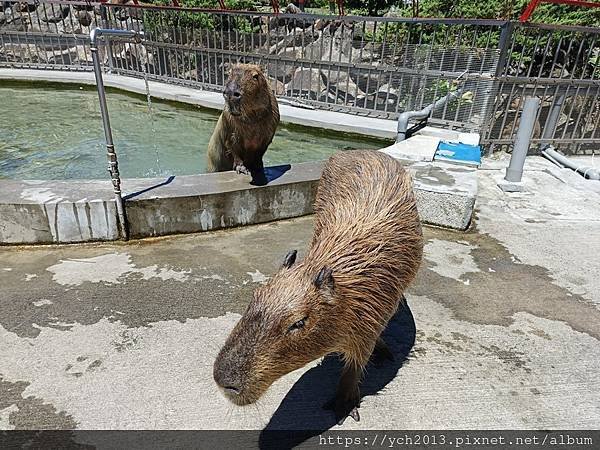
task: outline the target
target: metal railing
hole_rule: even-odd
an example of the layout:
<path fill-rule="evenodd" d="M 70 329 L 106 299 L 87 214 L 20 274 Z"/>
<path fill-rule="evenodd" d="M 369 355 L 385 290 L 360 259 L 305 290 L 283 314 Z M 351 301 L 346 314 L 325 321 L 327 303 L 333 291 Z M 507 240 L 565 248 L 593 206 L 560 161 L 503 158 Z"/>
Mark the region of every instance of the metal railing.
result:
<path fill-rule="evenodd" d="M 405 111 L 419 110 L 458 89 L 456 81 L 460 77 L 461 98 L 434 110 L 430 122 L 448 127 L 480 132 L 483 144 L 492 150 L 512 143 L 518 124 L 523 101 L 526 96 L 539 96 L 542 101 L 533 142 L 547 142 L 568 151 L 584 151 L 600 145 L 598 87 L 600 48 L 599 31 L 591 28 L 529 25 L 489 20 L 431 19 L 274 14 L 265 12 L 220 11 L 192 8 L 154 7 L 53 0 L 27 1 L 4 8 L 0 21 L 0 66 L 66 70 L 93 70 L 88 33 L 95 27 L 145 31 L 144 45 L 112 38 L 99 51 L 105 69 L 114 73 L 138 77 L 210 90 L 220 90 L 230 65 L 236 62 L 254 62 L 262 65 L 277 96 L 314 107 L 368 116 L 395 119 Z"/>

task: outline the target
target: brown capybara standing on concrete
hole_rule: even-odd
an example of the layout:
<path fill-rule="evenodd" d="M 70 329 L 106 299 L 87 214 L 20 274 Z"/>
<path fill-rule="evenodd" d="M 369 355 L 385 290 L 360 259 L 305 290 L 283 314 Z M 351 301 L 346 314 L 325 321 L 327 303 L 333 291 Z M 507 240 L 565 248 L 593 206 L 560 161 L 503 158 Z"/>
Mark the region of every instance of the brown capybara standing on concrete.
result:
<path fill-rule="evenodd" d="M 280 377 L 330 353 L 340 353 L 345 364 L 335 396 L 327 406 L 333 409 L 340 424 L 348 414 L 359 421 L 358 407 L 360 402 L 359 383 L 364 368 L 374 350 L 382 356 L 392 356 L 380 335 L 396 311 L 405 290 L 416 274 L 422 259 L 423 239 L 411 178 L 401 164 L 388 155 L 375 151 L 347 151 L 333 155 L 324 168 L 315 203 L 315 230 L 313 239 L 303 261 L 295 264 L 296 250 L 288 253 L 281 268 L 266 285 L 257 289 L 243 316 L 232 331 L 214 364 L 214 379 L 229 400 L 238 405 L 252 404 Z"/>
<path fill-rule="evenodd" d="M 253 184 L 266 184 L 262 158 L 272 140 L 279 122 L 279 111 L 277 101 L 264 75 L 260 66 L 249 64 L 236 64 L 231 70 L 223 92 L 225 99 L 225 107 L 219 118 L 208 145 L 208 172 L 214 172 L 235 170 L 239 173 L 252 174 Z"/>

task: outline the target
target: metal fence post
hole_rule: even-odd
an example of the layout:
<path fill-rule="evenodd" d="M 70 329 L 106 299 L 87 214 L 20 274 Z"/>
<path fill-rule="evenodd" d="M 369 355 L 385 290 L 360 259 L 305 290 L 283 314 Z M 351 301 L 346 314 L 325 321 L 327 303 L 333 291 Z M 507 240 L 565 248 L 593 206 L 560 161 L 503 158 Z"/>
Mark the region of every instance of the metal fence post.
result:
<path fill-rule="evenodd" d="M 112 45 L 109 38 L 105 36 L 105 47 L 106 51 L 109 70 L 109 73 L 112 73 L 114 69 L 113 62 L 113 52 Z M 107 7 L 103 3 L 100 6 L 100 14 L 102 21 L 102 28 L 106 29 L 110 28 L 109 24 Z"/>
<path fill-rule="evenodd" d="M 529 97 L 525 100 L 522 113 L 509 166 L 506 171 L 505 180 L 511 182 L 520 182 L 522 177 L 524 164 L 530 145 L 531 138 L 534 130 L 536 116 L 540 105 L 540 99 L 536 97 Z"/>
<path fill-rule="evenodd" d="M 506 68 L 506 64 L 508 60 L 509 54 L 516 23 L 508 21 L 502 25 L 498 44 L 499 53 L 496 68 L 494 73 L 491 91 L 488 97 L 485 109 L 485 117 L 483 125 L 481 129 L 481 138 L 484 142 L 487 134 L 491 133 L 495 117 L 495 112 L 494 108 L 497 100 L 502 93 L 502 86 L 503 82 L 499 80 Z M 493 145 L 489 146 L 488 155 L 491 155 L 493 151 Z"/>

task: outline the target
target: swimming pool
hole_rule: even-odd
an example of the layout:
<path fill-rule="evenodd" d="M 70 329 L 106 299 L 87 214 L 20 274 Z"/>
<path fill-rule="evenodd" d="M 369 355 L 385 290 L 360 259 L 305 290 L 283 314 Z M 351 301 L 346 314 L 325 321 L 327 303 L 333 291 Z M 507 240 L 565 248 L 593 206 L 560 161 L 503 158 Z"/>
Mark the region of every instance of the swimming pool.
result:
<path fill-rule="evenodd" d="M 9 82 L 0 82 L 0 178 L 13 179 L 65 180 L 74 179 L 107 179 L 106 150 L 97 94 L 95 87 L 61 84 Z M 206 172 L 206 147 L 218 118 L 219 112 L 184 104 L 153 100 L 151 115 L 145 97 L 109 89 L 107 95 L 112 129 L 122 177 L 146 177 L 172 175 L 190 175 Z M 317 129 L 286 125 L 280 125 L 264 159 L 266 165 L 305 162 L 325 159 L 335 151 L 353 148 L 379 148 L 389 145 L 384 141 Z"/>

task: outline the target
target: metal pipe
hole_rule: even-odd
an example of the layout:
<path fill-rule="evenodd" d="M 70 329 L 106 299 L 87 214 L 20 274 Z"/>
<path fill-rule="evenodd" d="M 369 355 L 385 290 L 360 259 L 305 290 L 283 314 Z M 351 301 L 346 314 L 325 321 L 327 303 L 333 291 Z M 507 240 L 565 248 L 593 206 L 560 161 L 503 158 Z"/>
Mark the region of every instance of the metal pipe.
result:
<path fill-rule="evenodd" d="M 406 135 L 408 130 L 409 121 L 412 119 L 424 119 L 430 117 L 433 112 L 438 108 L 444 106 L 449 101 L 460 96 L 462 93 L 462 88 L 453 92 L 448 93 L 447 95 L 419 111 L 406 111 L 400 114 L 398 120 L 397 135 L 396 142 L 400 142 L 406 139 Z"/>
<path fill-rule="evenodd" d="M 560 153 L 554 150 L 553 146 L 549 146 L 542 151 L 543 156 L 544 156 L 552 162 L 559 165 L 569 168 L 579 173 L 586 178 L 592 180 L 600 180 L 600 170 L 596 168 L 589 166 L 582 166 L 578 165 L 570 160 Z"/>
<path fill-rule="evenodd" d="M 144 35 L 144 33 L 140 31 L 113 29 L 94 28 L 90 33 L 90 46 L 97 48 L 97 42 L 100 37 L 105 36 L 121 37 L 124 38 L 134 39 L 138 41 L 142 39 Z"/>
<path fill-rule="evenodd" d="M 104 131 L 106 141 L 108 164 L 108 170 L 111 176 L 116 203 L 120 233 L 124 240 L 128 240 L 129 236 L 125 208 L 121 190 L 121 183 L 120 174 L 118 168 L 118 160 L 114 145 L 107 104 L 100 60 L 98 53 L 98 41 L 101 36 L 106 35 L 130 38 L 141 39 L 142 34 L 138 32 L 125 30 L 110 30 L 97 28 L 90 31 L 90 45 L 97 88 Z"/>
<path fill-rule="evenodd" d="M 552 139 L 553 136 L 560 117 L 560 115 L 565 98 L 565 94 L 560 94 L 554 101 L 547 119 L 546 124 L 542 133 L 542 143 Z"/>
<path fill-rule="evenodd" d="M 506 171 L 505 180 L 511 182 L 520 182 L 522 177 L 524 164 L 530 145 L 531 138 L 533 133 L 536 118 L 540 103 L 540 99 L 536 97 L 528 97 L 525 101 L 521 117 L 509 166 Z"/>

